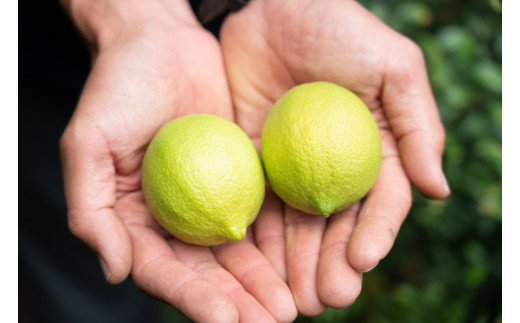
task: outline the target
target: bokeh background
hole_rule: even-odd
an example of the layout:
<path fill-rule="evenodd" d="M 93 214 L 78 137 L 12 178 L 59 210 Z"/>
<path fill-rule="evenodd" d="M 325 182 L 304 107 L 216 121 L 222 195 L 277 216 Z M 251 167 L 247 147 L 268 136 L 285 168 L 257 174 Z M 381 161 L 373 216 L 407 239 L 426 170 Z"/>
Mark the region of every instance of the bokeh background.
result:
<path fill-rule="evenodd" d="M 345 310 L 328 309 L 322 315 L 312 318 L 298 317 L 298 322 L 501 322 L 501 261 L 501 230 L 502 164 L 501 155 L 502 21 L 500 0 L 359 0 L 363 5 L 393 28 L 417 42 L 423 49 L 433 90 L 447 134 L 445 153 L 443 163 L 452 193 L 447 200 L 439 201 L 427 200 L 415 191 L 413 207 L 401 229 L 391 252 L 374 270 L 364 275 L 362 292 L 354 304 Z"/>

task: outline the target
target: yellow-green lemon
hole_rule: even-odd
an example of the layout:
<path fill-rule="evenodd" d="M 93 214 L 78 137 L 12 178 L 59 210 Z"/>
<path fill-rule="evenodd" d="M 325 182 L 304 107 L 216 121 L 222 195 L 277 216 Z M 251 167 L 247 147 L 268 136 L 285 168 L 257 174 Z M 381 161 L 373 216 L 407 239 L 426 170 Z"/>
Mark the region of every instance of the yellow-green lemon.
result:
<path fill-rule="evenodd" d="M 144 156 L 142 168 L 142 186 L 146 202 L 159 224 L 177 238 L 188 243 L 207 246 L 216 245 L 224 242 L 241 240 L 245 236 L 247 227 L 253 222 L 259 211 L 265 194 L 265 180 L 260 158 L 251 140 L 237 125 L 223 118 L 214 115 L 198 114 L 178 118 L 168 123 L 161 128 L 150 143 Z"/>
<path fill-rule="evenodd" d="M 341 211 L 364 197 L 376 181 L 381 161 L 381 142 L 378 127 L 369 109 L 355 94 L 341 86 L 327 82 L 313 82 L 294 87 L 282 96 L 275 104 L 269 113 L 263 128 L 261 140 L 262 161 L 267 178 L 275 193 L 290 206 L 301 211 L 326 217 L 335 212 Z"/>

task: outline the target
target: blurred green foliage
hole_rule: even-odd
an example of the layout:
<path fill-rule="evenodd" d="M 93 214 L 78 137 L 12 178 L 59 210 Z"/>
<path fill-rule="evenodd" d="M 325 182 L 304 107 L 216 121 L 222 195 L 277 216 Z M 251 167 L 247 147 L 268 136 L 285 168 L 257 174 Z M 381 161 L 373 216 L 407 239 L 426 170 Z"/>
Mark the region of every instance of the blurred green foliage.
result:
<path fill-rule="evenodd" d="M 299 317 L 298 322 L 501 322 L 501 198 L 502 194 L 501 175 L 501 139 L 502 21 L 500 0 L 360 0 L 362 4 L 393 28 L 417 42 L 423 48 L 432 86 L 447 134 L 444 158 L 444 168 L 453 194 L 445 201 L 430 201 L 414 191 L 414 202 L 411 212 L 402 227 L 391 252 L 374 270 L 364 275 L 362 294 L 351 307 L 343 310 L 328 309 L 321 315 L 313 318 Z"/>

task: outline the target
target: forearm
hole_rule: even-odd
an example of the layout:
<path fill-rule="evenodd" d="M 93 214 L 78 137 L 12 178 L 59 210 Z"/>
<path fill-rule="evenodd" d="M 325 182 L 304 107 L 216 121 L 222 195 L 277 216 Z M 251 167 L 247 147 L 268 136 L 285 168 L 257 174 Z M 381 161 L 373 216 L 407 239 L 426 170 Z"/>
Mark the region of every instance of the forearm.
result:
<path fill-rule="evenodd" d="M 104 48 L 112 44 L 120 38 L 137 31 L 153 26 L 160 26 L 163 28 L 173 28 L 184 25 L 196 25 L 197 22 L 187 0 L 150 0 L 146 1 L 136 0 L 115 1 L 113 0 L 60 0 L 61 4 L 69 15 L 80 32 L 90 45 L 97 50 Z"/>

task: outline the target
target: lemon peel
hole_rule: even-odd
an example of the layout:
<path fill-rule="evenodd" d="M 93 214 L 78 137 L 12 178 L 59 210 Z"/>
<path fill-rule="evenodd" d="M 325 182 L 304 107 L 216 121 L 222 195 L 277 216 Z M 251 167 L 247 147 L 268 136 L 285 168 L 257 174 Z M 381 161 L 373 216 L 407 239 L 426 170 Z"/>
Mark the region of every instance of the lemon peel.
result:
<path fill-rule="evenodd" d="M 255 147 L 247 135 L 235 124 L 218 116 L 203 114 L 183 116 L 170 122 L 160 129 L 149 144 L 143 160 L 142 171 L 142 187 L 146 202 L 158 223 L 174 236 L 185 242 L 198 245 L 209 246 L 220 244 L 229 241 L 238 241 L 245 237 L 247 228 L 255 219 L 260 209 L 265 193 L 265 180 L 262 165 Z"/>
<path fill-rule="evenodd" d="M 378 127 L 371 113 L 363 101 L 352 92 L 345 88 L 329 82 L 313 82 L 296 86 L 283 95 L 274 105 L 268 115 L 262 131 L 261 142 L 262 161 L 267 178 L 275 193 L 290 206 L 306 213 L 317 214 L 327 217 L 331 214 L 345 209 L 365 196 L 375 182 L 378 174 L 381 160 L 381 141 Z"/>

